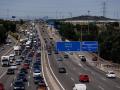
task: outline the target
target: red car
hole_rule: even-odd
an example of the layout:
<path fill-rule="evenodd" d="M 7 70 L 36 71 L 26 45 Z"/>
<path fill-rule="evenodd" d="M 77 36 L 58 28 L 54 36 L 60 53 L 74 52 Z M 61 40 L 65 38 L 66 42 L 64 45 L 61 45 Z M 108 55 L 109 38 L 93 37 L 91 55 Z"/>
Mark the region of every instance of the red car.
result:
<path fill-rule="evenodd" d="M 25 69 L 29 69 L 29 64 L 25 63 L 23 65 L 24 70 Z"/>
<path fill-rule="evenodd" d="M 79 81 L 84 82 L 89 82 L 89 76 L 87 75 L 80 75 L 79 80 Z"/>
<path fill-rule="evenodd" d="M 5 90 L 4 87 L 4 86 L 1 82 L 0 84 L 0 90 Z"/>

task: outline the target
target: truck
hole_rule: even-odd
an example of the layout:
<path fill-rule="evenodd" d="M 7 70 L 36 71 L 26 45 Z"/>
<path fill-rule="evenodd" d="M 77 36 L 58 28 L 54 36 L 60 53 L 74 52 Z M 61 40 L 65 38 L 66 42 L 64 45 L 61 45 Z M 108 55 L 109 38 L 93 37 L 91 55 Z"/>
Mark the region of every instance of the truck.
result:
<path fill-rule="evenodd" d="M 87 90 L 86 84 L 76 84 L 73 86 L 73 90 Z"/>
<path fill-rule="evenodd" d="M 15 59 L 15 54 L 11 54 L 10 53 L 9 58 L 10 63 L 13 63 Z"/>
<path fill-rule="evenodd" d="M 1 64 L 4 68 L 4 66 L 9 66 L 10 64 L 9 56 L 1 56 Z"/>
<path fill-rule="evenodd" d="M 21 46 L 16 46 L 12 47 L 14 48 L 14 53 L 16 56 L 21 55 Z"/>

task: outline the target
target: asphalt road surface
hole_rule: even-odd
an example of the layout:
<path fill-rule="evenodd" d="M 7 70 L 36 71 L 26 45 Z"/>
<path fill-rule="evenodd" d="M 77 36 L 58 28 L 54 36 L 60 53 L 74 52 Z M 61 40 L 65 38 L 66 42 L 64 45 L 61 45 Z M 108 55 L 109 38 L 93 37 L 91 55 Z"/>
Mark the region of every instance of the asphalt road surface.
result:
<path fill-rule="evenodd" d="M 50 64 L 54 73 L 55 74 L 57 78 L 66 90 L 72 90 L 72 89 L 74 85 L 74 84 L 81 83 L 79 80 L 79 75 L 81 74 L 85 74 L 89 75 L 90 81 L 89 83 L 85 83 L 87 86 L 88 90 L 120 90 L 120 80 L 119 78 L 113 79 L 106 78 L 105 72 L 103 72 L 94 67 L 91 66 L 87 63 L 83 62 L 71 55 L 69 55 L 69 58 L 62 61 L 61 62 L 56 60 L 60 56 L 64 58 L 64 53 L 54 54 L 54 51 L 52 51 L 52 55 L 47 56 L 49 57 Z M 41 31 L 43 38 L 46 38 L 46 44 L 49 45 L 50 45 L 51 40 L 47 32 L 47 30 L 41 30 Z M 58 67 L 61 66 L 61 65 L 65 67 L 67 72 L 68 73 L 62 74 L 58 72 Z M 90 59 L 88 58 L 87 58 L 88 60 Z"/>

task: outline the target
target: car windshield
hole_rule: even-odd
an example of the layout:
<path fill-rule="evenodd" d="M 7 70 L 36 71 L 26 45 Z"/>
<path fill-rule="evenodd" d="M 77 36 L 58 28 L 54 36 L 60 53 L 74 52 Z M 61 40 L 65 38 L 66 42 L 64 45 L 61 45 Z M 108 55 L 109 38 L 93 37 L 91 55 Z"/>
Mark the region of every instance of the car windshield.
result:
<path fill-rule="evenodd" d="M 110 74 L 116 74 L 114 72 L 110 72 Z"/>
<path fill-rule="evenodd" d="M 84 75 L 84 77 L 88 77 L 88 75 Z"/>
<path fill-rule="evenodd" d="M 18 86 L 23 86 L 25 85 L 21 82 L 15 82 L 15 84 L 13 85 Z"/>
<path fill-rule="evenodd" d="M 8 71 L 13 71 L 13 69 L 8 69 Z"/>
<path fill-rule="evenodd" d="M 34 73 L 40 73 L 40 70 L 35 70 Z"/>
<path fill-rule="evenodd" d="M 33 77 L 36 79 L 40 79 L 38 80 L 42 79 L 42 78 L 38 76 L 39 77 Z"/>
<path fill-rule="evenodd" d="M 12 65 L 10 66 L 17 66 L 14 64 Z"/>

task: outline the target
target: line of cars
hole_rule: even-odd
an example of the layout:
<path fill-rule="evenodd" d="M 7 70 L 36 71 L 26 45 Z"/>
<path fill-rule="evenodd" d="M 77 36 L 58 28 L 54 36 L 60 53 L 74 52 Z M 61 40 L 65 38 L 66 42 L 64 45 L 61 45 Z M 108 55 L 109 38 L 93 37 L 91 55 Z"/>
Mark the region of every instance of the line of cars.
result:
<path fill-rule="evenodd" d="M 28 74 L 28 70 L 30 66 L 31 61 L 27 59 L 19 59 L 15 61 L 17 61 L 15 64 L 15 62 L 11 64 L 7 71 L 7 75 L 11 75 L 16 74 L 14 79 L 12 83 L 13 90 L 25 90 L 25 86 L 26 84 L 24 83 L 28 81 L 27 74 Z M 15 70 L 17 70 L 17 73 L 15 73 Z"/>
<path fill-rule="evenodd" d="M 32 68 L 30 68 L 30 64 L 32 66 L 33 76 L 33 80 L 35 81 L 32 81 L 36 84 L 35 86 L 37 85 L 36 89 L 39 90 L 39 89 L 41 90 L 40 88 L 42 88 L 42 90 L 46 90 L 47 90 L 44 80 L 42 76 L 41 69 L 41 59 L 40 52 L 41 54 L 40 49 L 40 40 L 37 36 L 36 38 L 33 38 L 33 43 L 31 47 L 32 48 L 27 49 L 29 48 L 27 48 L 20 53 L 22 53 L 22 57 L 21 59 L 17 59 L 12 62 L 8 68 L 7 73 L 5 74 L 10 75 L 15 75 L 15 77 L 12 83 L 12 86 L 13 90 L 26 90 L 26 83 L 28 80 L 28 73 L 29 75 L 28 71 Z M 0 85 L 0 90 L 5 90 L 4 86 L 1 82 Z M 35 60 L 34 61 L 32 60 L 33 56 L 35 56 Z M 17 74 L 16 76 L 16 72 L 17 70 Z M 36 39 L 36 43 L 35 41 Z"/>

